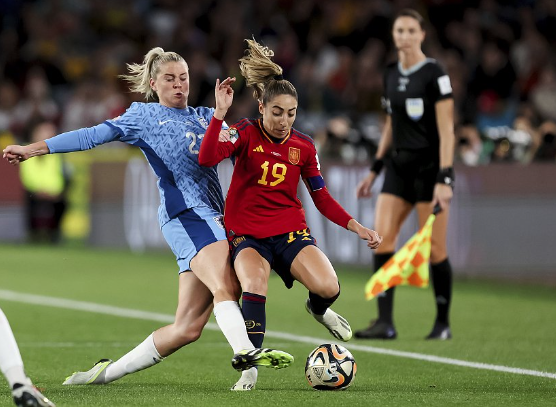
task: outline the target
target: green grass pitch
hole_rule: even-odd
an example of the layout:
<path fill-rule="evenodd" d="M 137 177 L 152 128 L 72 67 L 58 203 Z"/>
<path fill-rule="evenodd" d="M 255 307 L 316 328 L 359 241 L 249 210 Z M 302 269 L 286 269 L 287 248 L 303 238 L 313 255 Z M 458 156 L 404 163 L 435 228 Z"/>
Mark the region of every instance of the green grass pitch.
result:
<path fill-rule="evenodd" d="M 396 291 L 395 319 L 399 339 L 390 342 L 353 340 L 343 345 L 351 350 L 358 364 L 357 376 L 351 388 L 337 392 L 319 392 L 311 389 L 303 376 L 306 356 L 322 340 L 333 342 L 333 337 L 304 311 L 306 291 L 298 284 L 289 292 L 275 275 L 271 278 L 267 306 L 268 313 L 266 346 L 285 350 L 297 357 L 293 366 L 282 370 L 261 369 L 255 391 L 236 393 L 228 390 L 239 376 L 230 366 L 232 352 L 222 334 L 214 328 L 214 318 L 199 341 L 182 349 L 158 365 L 105 386 L 62 387 L 63 379 L 75 370 L 85 370 L 102 357 L 117 359 L 165 323 L 150 319 L 132 318 L 5 299 L 7 291 L 73 300 L 162 314 L 171 317 L 175 309 L 177 293 L 177 266 L 170 252 L 134 254 L 124 251 L 95 250 L 71 247 L 43 247 L 0 245 L 0 291 L 0 305 L 10 320 L 28 372 L 38 387 L 59 406 L 235 406 L 239 405 L 342 406 L 553 406 L 556 392 L 556 289 L 551 287 L 459 280 L 455 282 L 451 319 L 454 339 L 446 342 L 433 342 L 422 340 L 433 324 L 434 308 L 431 290 L 403 286 Z M 375 314 L 376 303 L 364 301 L 363 287 L 369 276 L 364 270 L 338 266 L 337 271 L 342 284 L 342 295 L 333 308 L 348 319 L 354 329 L 363 328 Z M 11 394 L 5 381 L 0 378 L 0 406 L 11 406 Z M 486 364 L 484 369 L 454 364 L 453 360 Z M 447 364 L 421 360 L 425 355 L 447 358 Z M 492 365 L 518 369 L 516 374 L 492 370 Z M 550 373 L 552 378 L 523 374 L 531 371 Z M 376 353 L 383 349 L 401 352 L 395 355 Z M 418 359 L 408 357 L 404 352 L 416 354 Z"/>

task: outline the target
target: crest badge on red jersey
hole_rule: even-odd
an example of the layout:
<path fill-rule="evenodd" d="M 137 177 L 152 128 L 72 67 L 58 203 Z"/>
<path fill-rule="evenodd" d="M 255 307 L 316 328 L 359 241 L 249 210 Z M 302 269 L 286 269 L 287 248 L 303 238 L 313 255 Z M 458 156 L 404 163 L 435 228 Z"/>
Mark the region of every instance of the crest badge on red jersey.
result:
<path fill-rule="evenodd" d="M 299 148 L 289 147 L 289 151 L 288 158 L 290 163 L 294 165 L 296 165 L 299 163 L 300 159 L 300 150 Z"/>

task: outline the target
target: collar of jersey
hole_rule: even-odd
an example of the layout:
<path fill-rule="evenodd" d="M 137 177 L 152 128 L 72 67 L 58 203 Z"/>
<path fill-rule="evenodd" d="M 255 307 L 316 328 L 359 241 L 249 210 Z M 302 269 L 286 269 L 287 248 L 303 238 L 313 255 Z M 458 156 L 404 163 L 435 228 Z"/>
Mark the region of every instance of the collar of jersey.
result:
<path fill-rule="evenodd" d="M 425 58 L 424 60 L 417 63 L 405 70 L 402 66 L 401 61 L 398 61 L 398 68 L 399 72 L 405 76 L 408 76 L 412 74 L 420 69 L 425 65 L 430 62 L 431 62 L 431 58 Z"/>
<path fill-rule="evenodd" d="M 290 138 L 291 134 L 291 128 L 286 137 L 278 142 L 274 141 L 272 136 L 269 135 L 264 128 L 262 120 L 262 118 L 259 118 L 257 122 L 260 129 L 263 134 L 271 143 L 278 144 L 283 144 Z"/>

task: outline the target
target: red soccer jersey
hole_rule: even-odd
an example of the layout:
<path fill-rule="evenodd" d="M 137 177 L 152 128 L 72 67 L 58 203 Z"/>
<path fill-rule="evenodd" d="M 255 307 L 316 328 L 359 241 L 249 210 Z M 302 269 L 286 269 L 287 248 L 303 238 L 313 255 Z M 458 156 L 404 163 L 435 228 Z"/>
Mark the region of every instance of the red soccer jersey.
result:
<path fill-rule="evenodd" d="M 235 156 L 235 166 L 225 205 L 224 222 L 229 233 L 237 235 L 250 235 L 256 238 L 264 238 L 307 228 L 304 211 L 301 203 L 297 196 L 297 190 L 300 177 L 305 178 L 320 176 L 320 168 L 314 143 L 310 137 L 293 129 L 288 136 L 276 143 L 265 131 L 260 120 L 243 119 L 229 129 L 232 141 L 224 144 L 231 155 Z"/>
<path fill-rule="evenodd" d="M 213 166 L 225 158 L 235 156 L 235 165 L 225 207 L 225 225 L 230 237 L 237 235 L 248 235 L 258 238 L 264 238 L 307 228 L 305 215 L 300 201 L 297 197 L 297 188 L 300 177 L 306 180 L 313 200 L 318 209 L 329 219 L 343 227 L 347 227 L 351 217 L 329 194 L 320 173 L 320 167 L 314 143 L 310 137 L 294 129 L 282 140 L 275 139 L 268 135 L 262 125 L 261 119 L 257 120 L 243 119 L 230 128 L 230 141 L 218 143 L 218 135 L 222 121 L 213 118 L 204 137 L 199 154 L 199 164 L 206 166 Z"/>

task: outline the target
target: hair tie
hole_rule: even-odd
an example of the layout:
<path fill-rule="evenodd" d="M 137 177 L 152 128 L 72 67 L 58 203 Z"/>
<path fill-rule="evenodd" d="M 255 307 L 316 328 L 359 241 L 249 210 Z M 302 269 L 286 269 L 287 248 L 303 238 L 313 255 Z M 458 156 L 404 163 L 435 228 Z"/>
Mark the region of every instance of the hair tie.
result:
<path fill-rule="evenodd" d="M 277 74 L 279 75 L 275 75 L 274 74 L 273 79 L 277 81 L 285 79 L 284 78 L 282 74 Z"/>

